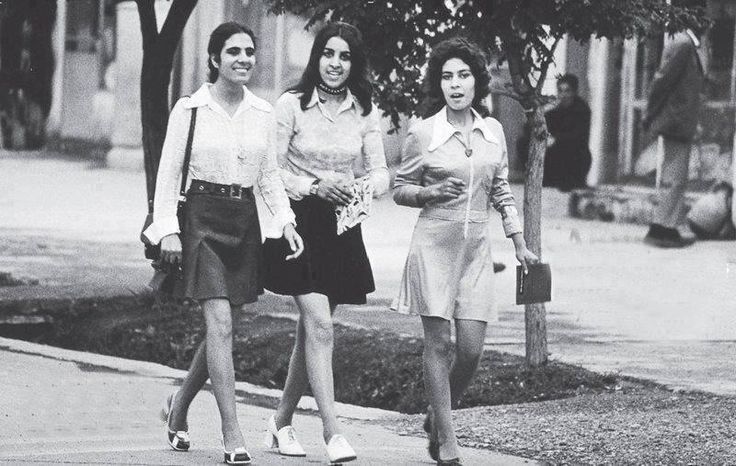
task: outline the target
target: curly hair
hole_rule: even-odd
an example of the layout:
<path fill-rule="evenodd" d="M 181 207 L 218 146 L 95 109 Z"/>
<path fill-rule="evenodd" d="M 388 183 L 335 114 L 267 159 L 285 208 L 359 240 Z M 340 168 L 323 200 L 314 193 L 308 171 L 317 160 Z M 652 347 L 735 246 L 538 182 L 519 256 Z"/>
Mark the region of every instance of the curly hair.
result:
<path fill-rule="evenodd" d="M 256 46 L 256 37 L 252 30 L 242 24 L 235 22 L 225 22 L 216 27 L 212 32 L 209 39 L 207 50 L 208 55 L 207 59 L 208 69 L 208 82 L 213 83 L 219 78 L 219 70 L 213 64 L 210 58 L 214 55 L 215 61 L 219 63 L 221 53 L 225 43 L 231 36 L 240 33 L 244 33 L 251 37 L 255 48 Z"/>
<path fill-rule="evenodd" d="M 457 58 L 469 65 L 472 74 L 475 79 L 475 96 L 471 106 L 483 116 L 489 113 L 483 102 L 490 92 L 490 83 L 491 79 L 486 56 L 478 45 L 463 37 L 453 37 L 440 42 L 433 48 L 429 58 L 427 71 L 423 83 L 424 98 L 419 112 L 422 117 L 426 118 L 436 113 L 446 104 L 441 87 L 442 68 L 449 59 Z"/>
<path fill-rule="evenodd" d="M 351 68 L 346 84 L 359 103 L 363 110 L 362 116 L 368 115 L 371 111 L 372 105 L 371 101 L 373 90 L 369 77 L 367 54 L 361 33 L 355 26 L 342 22 L 330 22 L 325 25 L 316 35 L 312 46 L 308 63 L 298 84 L 289 90 L 302 93 L 300 99 L 301 109 L 305 111 L 316 86 L 321 80 L 319 69 L 319 64 L 325 44 L 333 37 L 338 37 L 344 40 L 349 46 L 351 55 Z"/>

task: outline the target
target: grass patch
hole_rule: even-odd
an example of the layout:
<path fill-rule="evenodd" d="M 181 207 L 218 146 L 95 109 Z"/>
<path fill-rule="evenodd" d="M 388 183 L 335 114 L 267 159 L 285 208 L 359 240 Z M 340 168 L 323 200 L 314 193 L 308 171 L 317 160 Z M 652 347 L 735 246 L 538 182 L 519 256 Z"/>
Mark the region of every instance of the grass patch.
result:
<path fill-rule="evenodd" d="M 26 339 L 60 347 L 159 363 L 182 369 L 187 368 L 204 332 L 204 322 L 199 309 L 171 302 L 157 303 L 152 296 L 141 296 L 74 300 L 22 301 L 0 303 L 0 317 L 10 315 L 38 315 L 53 323 L 32 336 L 15 334 L 12 327 L 0 327 L 1 336 Z M 423 412 L 426 406 L 422 376 L 422 339 L 402 337 L 384 330 L 376 331 L 336 325 L 334 361 L 336 399 L 341 402 L 411 413 Z M 461 401 L 461 407 L 508 404 L 564 398 L 584 393 L 597 393 L 620 390 L 619 379 L 615 376 L 598 374 L 575 366 L 554 362 L 538 369 L 527 369 L 522 357 L 494 351 L 485 351 L 475 380 Z M 269 311 L 285 311 L 289 306 L 289 302 L 274 296 L 264 296 L 250 311 L 234 313 L 235 338 L 234 351 L 236 379 L 271 388 L 282 388 L 287 374 L 289 358 L 295 335 L 295 321 L 265 314 Z"/>

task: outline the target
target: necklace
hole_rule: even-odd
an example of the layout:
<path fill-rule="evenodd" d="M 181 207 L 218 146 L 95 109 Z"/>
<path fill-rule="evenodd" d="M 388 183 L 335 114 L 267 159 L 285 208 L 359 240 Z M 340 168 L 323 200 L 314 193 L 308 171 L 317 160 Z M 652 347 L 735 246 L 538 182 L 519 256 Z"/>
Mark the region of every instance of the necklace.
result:
<path fill-rule="evenodd" d="M 317 88 L 322 91 L 330 95 L 340 95 L 345 93 L 347 88 L 348 87 L 344 85 L 338 88 L 332 88 L 328 86 L 322 82 L 318 82 L 320 83 L 317 83 Z"/>

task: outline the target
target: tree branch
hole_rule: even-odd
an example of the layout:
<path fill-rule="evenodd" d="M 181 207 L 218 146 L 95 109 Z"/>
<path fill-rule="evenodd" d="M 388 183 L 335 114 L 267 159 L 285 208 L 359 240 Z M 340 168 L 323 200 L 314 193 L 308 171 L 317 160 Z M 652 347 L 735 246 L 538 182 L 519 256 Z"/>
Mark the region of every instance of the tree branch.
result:
<path fill-rule="evenodd" d="M 156 21 L 156 15 L 154 5 L 154 0 L 134 0 L 136 1 L 140 22 L 143 46 L 144 51 L 154 44 L 158 35 Z"/>
<path fill-rule="evenodd" d="M 191 14 L 197 3 L 197 0 L 173 0 L 173 2 L 159 36 L 161 43 L 164 52 L 173 57 L 173 52 L 177 47 L 183 31 Z"/>
<path fill-rule="evenodd" d="M 560 39 L 556 38 L 549 50 L 547 57 L 544 57 L 540 66 L 540 76 L 535 89 L 537 92 L 537 94 L 541 94 L 542 88 L 546 79 L 548 71 L 550 66 L 554 61 L 554 52 L 556 48 L 559 43 Z"/>

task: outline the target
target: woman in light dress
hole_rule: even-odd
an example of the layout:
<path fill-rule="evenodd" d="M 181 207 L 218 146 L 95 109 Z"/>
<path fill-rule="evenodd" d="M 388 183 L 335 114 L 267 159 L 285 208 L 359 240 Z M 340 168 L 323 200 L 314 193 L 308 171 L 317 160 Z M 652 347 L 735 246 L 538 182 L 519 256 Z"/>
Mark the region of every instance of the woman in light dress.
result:
<path fill-rule="evenodd" d="M 431 52 L 425 82 L 425 118 L 411 127 L 404 145 L 401 165 L 394 180 L 393 197 L 398 204 L 422 209 L 413 234 L 398 299 L 394 306 L 399 312 L 420 314 L 424 332 L 424 377 L 429 406 L 424 426 L 429 435 L 429 455 L 440 465 L 462 465 L 450 411 L 456 405 L 473 377 L 481 356 L 488 321 L 495 318 L 493 267 L 488 222 L 493 208 L 500 212 L 505 235 L 512 240 L 518 260 L 526 270 L 527 264 L 537 262 L 537 257 L 527 249 L 508 179 L 508 161 L 504 131 L 497 120 L 483 115 L 487 112 L 481 103 L 488 94 L 490 78 L 485 57 L 478 46 L 462 38 L 452 38 L 439 43 Z M 453 320 L 456 328 L 456 349 L 452 361 L 451 326 Z"/>

